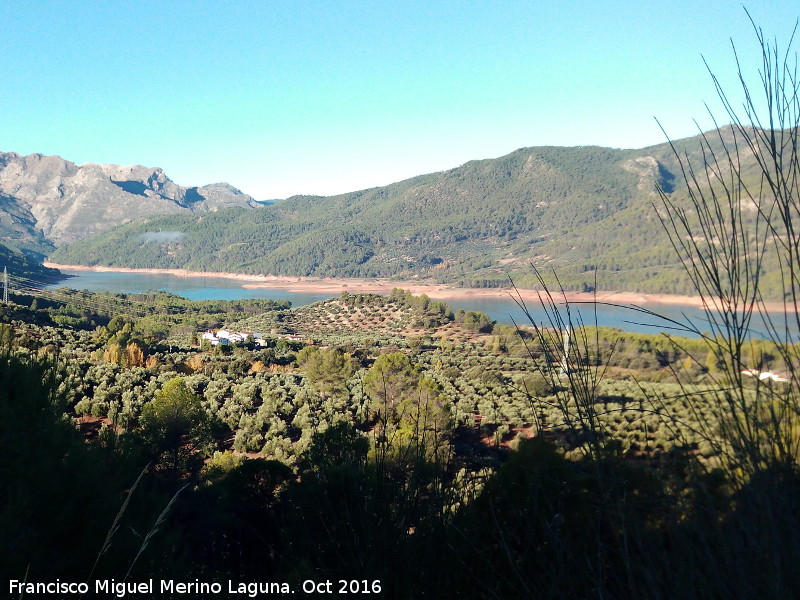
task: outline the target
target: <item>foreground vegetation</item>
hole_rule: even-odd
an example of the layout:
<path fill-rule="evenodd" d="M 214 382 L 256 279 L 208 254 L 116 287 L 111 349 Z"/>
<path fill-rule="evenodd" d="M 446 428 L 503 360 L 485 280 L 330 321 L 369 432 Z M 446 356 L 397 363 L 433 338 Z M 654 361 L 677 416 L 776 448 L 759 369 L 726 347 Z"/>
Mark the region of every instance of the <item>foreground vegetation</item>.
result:
<path fill-rule="evenodd" d="M 721 416 L 708 392 L 717 388 L 722 374 L 702 339 L 683 339 L 680 350 L 663 336 L 587 328 L 573 334 L 589 350 L 571 357 L 568 374 L 558 375 L 564 356 L 552 352 L 548 332 L 494 325 L 478 313 L 453 313 L 447 305 L 397 290 L 389 297 L 350 294 L 296 310 L 265 301 L 189 302 L 167 294 L 114 295 L 57 291 L 48 297 L 16 296 L 14 305 L 2 308 L 2 450 L 14 459 L 2 471 L 4 575 L 36 581 L 97 578 L 284 581 L 296 589 L 307 579 L 379 580 L 385 597 L 588 597 L 602 592 L 617 597 L 674 597 L 674 577 L 680 577 L 687 597 L 729 597 L 744 590 L 797 591 L 793 576 L 774 581 L 775 569 L 787 569 L 797 557 L 790 547 L 776 556 L 774 533 L 798 532 L 793 510 L 797 482 L 791 472 L 771 472 L 740 482 L 725 475 L 731 450 L 720 436 Z M 202 347 L 196 332 L 221 327 L 264 332 L 267 346 Z M 751 341 L 753 368 L 783 370 L 779 353 L 769 342 Z M 724 577 L 742 564 L 758 565 L 759 576 Z M 710 562 L 702 555 L 719 546 L 727 550 Z M 589 402 L 580 395 L 581 380 L 592 384 Z M 754 378 L 749 393 L 754 403 L 762 390 Z"/>

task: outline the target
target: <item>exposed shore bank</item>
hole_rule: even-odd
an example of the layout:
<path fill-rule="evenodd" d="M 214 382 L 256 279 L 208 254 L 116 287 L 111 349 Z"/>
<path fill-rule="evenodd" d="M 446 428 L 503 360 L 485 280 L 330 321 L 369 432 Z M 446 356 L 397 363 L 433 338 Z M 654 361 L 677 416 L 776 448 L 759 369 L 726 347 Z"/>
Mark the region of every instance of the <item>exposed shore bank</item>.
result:
<path fill-rule="evenodd" d="M 465 288 L 416 280 L 397 280 L 381 278 L 371 279 L 347 278 L 328 278 L 293 276 L 255 275 L 237 273 L 192 271 L 183 269 L 154 269 L 57 264 L 46 262 L 44 266 L 61 269 L 81 271 L 154 274 L 165 274 L 181 277 L 204 277 L 240 280 L 244 289 L 273 288 L 292 292 L 336 296 L 345 291 L 352 293 L 374 293 L 387 295 L 395 288 L 407 289 L 416 295 L 423 294 L 437 300 L 520 297 L 525 302 L 539 302 L 541 291 L 521 288 L 516 291 L 506 288 Z M 701 297 L 665 294 L 649 294 L 621 291 L 599 291 L 594 293 L 566 292 L 566 299 L 570 302 L 600 302 L 626 304 L 649 304 L 654 303 L 702 307 Z M 774 308 L 779 310 L 783 307 L 776 302 Z M 559 295 L 555 295 L 556 301 L 563 298 Z"/>

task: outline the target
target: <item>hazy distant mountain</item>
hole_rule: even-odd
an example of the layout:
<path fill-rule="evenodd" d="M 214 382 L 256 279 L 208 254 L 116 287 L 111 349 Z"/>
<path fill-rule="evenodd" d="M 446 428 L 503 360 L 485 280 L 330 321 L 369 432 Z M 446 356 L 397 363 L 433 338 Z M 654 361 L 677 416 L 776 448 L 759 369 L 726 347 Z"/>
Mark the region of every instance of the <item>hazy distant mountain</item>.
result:
<path fill-rule="evenodd" d="M 639 150 L 623 150 L 595 147 L 527 147 L 496 159 L 471 161 L 456 169 L 425 175 L 382 187 L 329 197 L 296 196 L 257 211 L 225 210 L 198 219 L 180 215 L 151 218 L 60 248 L 51 256 L 55 262 L 154 268 L 171 268 L 290 275 L 426 278 L 468 286 L 507 286 L 509 274 L 522 286 L 536 282 L 531 264 L 544 271 L 556 269 L 566 289 L 587 289 L 597 285 L 605 289 L 679 293 L 692 291 L 657 215 L 657 184 L 680 200 L 686 192 L 673 151 L 667 143 Z M 701 161 L 698 138 L 676 141 L 677 150 Z M 742 169 L 757 171 L 753 157 L 741 150 Z M 722 138 L 730 142 L 729 130 L 722 130 Z"/>
<path fill-rule="evenodd" d="M 169 179 L 161 169 L 136 165 L 128 166 L 87 163 L 79 166 L 58 156 L 31 155 L 21 156 L 15 153 L 0 153 L 0 240 L 12 240 L 19 246 L 41 249 L 75 241 L 124 223 L 158 215 L 213 211 L 231 207 L 254 207 L 259 206 L 250 196 L 225 183 L 196 187 L 179 186 Z"/>

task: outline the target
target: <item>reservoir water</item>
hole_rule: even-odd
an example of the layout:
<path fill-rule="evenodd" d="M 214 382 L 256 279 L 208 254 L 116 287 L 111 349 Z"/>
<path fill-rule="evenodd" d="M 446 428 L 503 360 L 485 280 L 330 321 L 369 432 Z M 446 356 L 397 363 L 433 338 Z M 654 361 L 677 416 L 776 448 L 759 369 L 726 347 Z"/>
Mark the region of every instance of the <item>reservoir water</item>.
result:
<path fill-rule="evenodd" d="M 330 298 L 331 294 L 296 292 L 282 287 L 258 288 L 252 289 L 241 287 L 247 282 L 231 279 L 208 277 L 182 277 L 166 274 L 79 271 L 60 269 L 71 278 L 49 287 L 53 288 L 62 287 L 119 293 L 138 293 L 155 290 L 167 291 L 192 300 L 222 299 L 226 300 L 249 299 L 289 300 L 294 308 Z M 585 324 L 620 328 L 629 331 L 649 333 L 668 331 L 677 335 L 690 335 L 685 332 L 670 330 L 671 324 L 627 307 L 586 304 L 571 304 L 570 309 L 574 324 L 580 319 Z M 453 299 L 446 300 L 453 309 L 473 310 L 485 313 L 501 324 L 530 324 L 522 308 L 509 296 Z M 697 307 L 689 306 L 655 303 L 637 305 L 683 323 L 689 318 L 701 332 L 709 329 L 704 312 Z M 534 302 L 528 302 L 527 307 L 536 324 L 549 324 L 548 314 Z M 764 328 L 757 322 L 752 334 L 763 337 Z"/>

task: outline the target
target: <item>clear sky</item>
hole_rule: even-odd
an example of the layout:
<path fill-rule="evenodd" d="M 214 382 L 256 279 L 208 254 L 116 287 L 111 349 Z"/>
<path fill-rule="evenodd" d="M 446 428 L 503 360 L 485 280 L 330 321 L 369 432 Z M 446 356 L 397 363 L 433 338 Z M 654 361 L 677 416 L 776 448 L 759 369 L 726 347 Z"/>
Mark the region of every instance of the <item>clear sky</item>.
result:
<path fill-rule="evenodd" d="M 299 194 L 331 194 L 371 187 L 536 145 L 596 145 L 637 149 L 665 141 L 653 117 L 659 118 L 673 139 L 695 134 L 694 118 L 707 129 L 704 101 L 716 108 L 714 89 L 701 57 L 706 59 L 728 89 L 736 88 L 731 38 L 747 68 L 756 57 L 755 35 L 740 2 L 723 0 L 651 1 L 647 0 L 397 1 L 120 1 L 0 0 L 0 151 L 58 154 L 72 161 L 160 166 L 179 185 L 200 185 L 225 180 L 260 200 Z M 762 2 L 748 8 L 758 25 L 785 45 L 800 14 L 800 6 L 792 2 Z"/>

